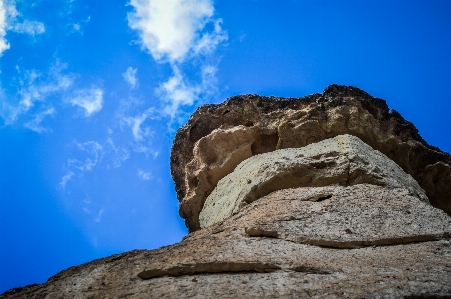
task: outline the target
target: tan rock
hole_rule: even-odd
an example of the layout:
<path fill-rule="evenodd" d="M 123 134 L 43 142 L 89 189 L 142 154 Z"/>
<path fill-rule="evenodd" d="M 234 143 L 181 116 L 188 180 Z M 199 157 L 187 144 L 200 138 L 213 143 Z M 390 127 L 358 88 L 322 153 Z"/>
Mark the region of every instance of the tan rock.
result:
<path fill-rule="evenodd" d="M 374 150 L 355 136 L 347 135 L 342 135 L 329 139 L 300 148 L 290 148 L 253 156 L 245 160 L 237 166 L 235 170 L 220 180 L 216 187 L 206 200 L 202 210 L 199 215 L 200 225 L 203 228 L 224 220 L 237 212 L 244 204 L 252 202 L 276 190 L 300 187 L 318 187 L 336 184 L 344 186 L 366 183 L 394 188 L 406 188 L 412 194 L 424 201 L 428 202 L 427 196 L 415 180 L 407 174 L 395 163 L 383 154 Z"/>
<path fill-rule="evenodd" d="M 271 145 L 271 132 L 264 132 L 256 127 L 237 126 L 230 129 L 219 129 L 215 130 L 209 135 L 202 138 L 196 142 L 194 149 L 194 158 L 186 165 L 187 175 L 185 179 L 188 192 L 186 195 L 186 202 L 193 203 L 182 210 L 189 215 L 193 215 L 193 222 L 198 222 L 198 214 L 193 213 L 201 210 L 206 198 L 216 186 L 219 180 L 231 172 L 239 163 L 255 154 L 255 144 L 259 144 L 259 153 L 274 151 L 277 140 L 276 138 Z"/>
<path fill-rule="evenodd" d="M 238 213 L 221 223 L 193 233 L 177 244 L 149 251 L 133 251 L 70 268 L 56 275 L 43 284 L 10 291 L 3 294 L 0 298 L 188 298 L 398 298 L 421 296 L 426 298 L 450 296 L 451 292 L 451 244 L 449 237 L 451 218 L 442 211 L 431 206 L 410 195 L 406 189 L 397 189 L 365 184 L 346 187 L 340 186 L 315 187 L 279 190 L 249 204 Z"/>
<path fill-rule="evenodd" d="M 298 243 L 340 248 L 355 248 L 365 246 L 400 244 L 424 241 L 446 239 L 450 237 L 451 231 L 451 218 L 442 211 L 431 207 L 426 203 L 419 203 L 417 197 L 412 195 L 411 191 L 404 188 L 385 188 L 362 184 L 350 187 L 330 186 L 319 188 L 303 188 L 279 190 L 263 198 L 268 211 L 272 209 L 271 221 L 259 221 L 258 225 L 246 227 L 246 234 L 250 236 L 268 236 L 280 238 Z M 249 208 L 246 217 L 259 217 L 256 213 L 261 211 Z M 295 201 L 290 204 L 280 203 L 281 199 Z"/>
<path fill-rule="evenodd" d="M 222 140 L 221 146 L 243 148 L 247 148 L 246 155 L 239 156 L 245 160 L 249 154 L 254 155 L 278 149 L 303 147 L 309 144 L 344 134 L 348 134 L 356 136 L 375 149 L 380 151 L 396 162 L 404 171 L 412 176 L 426 192 L 431 204 L 444 210 L 451 215 L 451 183 L 451 173 L 444 171 L 434 171 L 433 165 L 441 162 L 446 169 L 451 163 L 451 156 L 428 144 L 422 139 L 414 125 L 406 120 L 397 112 L 389 109 L 385 101 L 371 96 L 358 88 L 334 85 L 330 85 L 322 94 L 316 94 L 300 98 L 278 98 L 253 95 L 235 96 L 218 105 L 206 105 L 199 108 L 191 117 L 187 124 L 177 131 L 171 153 L 171 170 L 180 204 L 180 213 L 190 231 L 199 229 L 198 215 L 202 208 L 204 200 L 214 188 L 217 180 L 228 174 L 224 171 L 241 162 L 236 154 L 229 156 L 234 161 L 228 162 L 228 155 L 214 159 L 221 164 L 231 166 L 224 168 L 222 172 L 217 172 L 216 161 L 210 166 L 199 154 L 210 151 L 216 151 L 214 139 Z M 197 182 L 208 181 L 202 188 L 203 196 L 193 188 Z M 203 147 L 201 153 L 193 151 L 200 139 L 209 147 Z M 243 144 L 238 144 L 236 140 L 243 140 Z M 212 176 L 214 180 L 203 179 Z"/>

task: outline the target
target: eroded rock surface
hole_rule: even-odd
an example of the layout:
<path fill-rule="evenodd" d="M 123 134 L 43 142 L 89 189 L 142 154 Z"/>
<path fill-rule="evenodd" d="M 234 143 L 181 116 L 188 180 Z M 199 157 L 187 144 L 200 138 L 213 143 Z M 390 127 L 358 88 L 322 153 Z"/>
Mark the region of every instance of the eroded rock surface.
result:
<path fill-rule="evenodd" d="M 177 244 L 150 251 L 134 251 L 91 262 L 62 272 L 49 279 L 47 283 L 5 293 L 0 298 L 243 298 L 404 298 L 410 296 L 451 296 L 451 244 L 449 237 L 451 218 L 443 212 L 418 199 L 405 189 L 361 184 L 352 186 L 334 186 L 287 189 L 274 192 L 253 202 L 223 222 L 195 232 Z"/>
<path fill-rule="evenodd" d="M 300 148 L 283 149 L 254 156 L 245 160 L 237 166 L 235 170 L 220 180 L 216 187 L 206 200 L 200 213 L 199 220 L 202 228 L 224 220 L 234 214 L 245 204 L 250 203 L 276 190 L 299 187 L 318 187 L 332 185 L 339 185 L 346 186 L 365 183 L 394 188 L 406 188 L 413 195 L 424 201 L 428 202 L 427 196 L 415 180 L 407 174 L 394 162 L 380 152 L 374 150 L 355 136 L 347 135 L 339 135 L 339 136 Z"/>
<path fill-rule="evenodd" d="M 412 195 L 411 191 L 403 188 L 392 188 L 374 186 L 366 184 L 361 184 L 350 187 L 332 186 L 317 188 L 302 188 L 279 190 L 263 198 L 261 204 L 265 204 L 265 210 L 273 210 L 270 221 L 265 220 L 256 225 L 249 226 L 245 231 L 248 236 L 264 236 L 280 238 L 298 243 L 340 248 L 353 248 L 365 246 L 400 244 L 422 241 L 449 239 L 451 231 L 451 218 L 441 210 L 434 208 L 427 203 L 419 202 L 417 197 Z M 261 213 L 256 209 L 249 209 L 246 216 L 250 218 L 259 217 L 256 213 Z M 288 201 L 293 201 L 289 203 L 280 201 Z"/>
<path fill-rule="evenodd" d="M 321 94 L 315 94 L 301 98 L 278 98 L 253 95 L 235 96 L 218 105 L 204 105 L 193 114 L 187 124 L 177 132 L 171 153 L 171 170 L 180 204 L 180 214 L 191 232 L 200 228 L 197 217 L 202 209 L 204 201 L 213 190 L 219 180 L 233 170 L 239 163 L 253 155 L 286 148 L 297 148 L 329 138 L 344 134 L 357 136 L 366 143 L 395 161 L 403 170 L 414 178 L 425 191 L 432 205 L 442 209 L 451 215 L 451 175 L 449 168 L 451 161 L 450 155 L 428 144 L 422 139 L 414 125 L 403 118 L 398 112 L 389 109 L 385 101 L 371 96 L 358 88 L 343 86 L 331 85 Z"/>

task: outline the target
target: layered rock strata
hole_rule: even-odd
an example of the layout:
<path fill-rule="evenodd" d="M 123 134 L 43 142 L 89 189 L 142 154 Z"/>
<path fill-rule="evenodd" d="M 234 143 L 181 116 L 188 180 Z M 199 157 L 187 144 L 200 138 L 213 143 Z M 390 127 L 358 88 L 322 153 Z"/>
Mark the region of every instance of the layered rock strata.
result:
<path fill-rule="evenodd" d="M 335 85 L 331 85 L 321 94 L 315 94 L 301 98 L 280 98 L 251 95 L 238 96 L 230 98 L 222 104 L 202 106 L 193 114 L 187 124 L 177 131 L 171 153 L 171 170 L 180 204 L 180 214 L 191 232 L 200 228 L 198 216 L 208 195 L 213 191 L 220 179 L 232 172 L 237 165 L 249 157 L 259 154 L 287 148 L 298 148 L 343 134 L 350 134 L 358 137 L 373 148 L 380 151 L 394 161 L 407 173 L 411 175 L 425 191 L 432 205 L 441 209 L 451 215 L 451 173 L 450 168 L 451 156 L 435 147 L 429 145 L 422 139 L 414 125 L 406 120 L 397 112 L 389 109 L 385 101 L 371 96 L 358 88 Z"/>
<path fill-rule="evenodd" d="M 383 154 L 374 150 L 358 138 L 350 135 L 342 135 L 329 139 L 300 148 L 283 149 L 250 157 L 239 164 L 234 171 L 219 181 L 216 187 L 206 200 L 199 217 L 201 228 L 206 227 L 223 220 L 238 212 L 243 205 L 248 204 L 276 190 L 299 187 L 318 187 L 332 185 L 348 186 L 365 183 L 394 188 L 406 188 L 410 193 L 423 201 L 428 202 L 427 196 L 415 180 L 401 169 L 398 165 Z"/>

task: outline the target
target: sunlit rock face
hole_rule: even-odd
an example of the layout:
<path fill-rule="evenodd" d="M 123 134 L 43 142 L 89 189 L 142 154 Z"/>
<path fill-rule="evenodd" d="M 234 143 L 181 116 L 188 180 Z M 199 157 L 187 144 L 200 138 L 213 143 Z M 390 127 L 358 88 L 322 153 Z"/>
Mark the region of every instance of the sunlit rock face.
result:
<path fill-rule="evenodd" d="M 451 294 L 451 216 L 433 205 L 443 207 L 449 214 L 450 156 L 426 144 L 417 133 L 416 129 L 395 112 L 389 112 L 385 103 L 355 88 L 332 85 L 323 94 L 297 99 L 281 99 L 252 96 L 234 97 L 222 104 L 201 107 L 191 118 L 187 125 L 178 131 L 171 157 L 173 174 L 181 204 L 181 212 L 191 232 L 179 243 L 154 250 L 136 250 L 97 260 L 62 271 L 43 284 L 14 289 L 2 294 L 0 298 L 275 298 L 449 298 Z"/>
<path fill-rule="evenodd" d="M 451 158 L 449 154 L 429 145 L 422 139 L 414 125 L 406 120 L 397 112 L 389 109 L 385 101 L 371 96 L 358 88 L 335 85 L 331 85 L 321 94 L 315 94 L 301 98 L 278 98 L 253 95 L 235 96 L 218 105 L 203 105 L 193 114 L 187 124 L 178 130 L 171 150 L 171 170 L 180 204 L 180 214 L 184 219 L 190 232 L 201 228 L 198 217 L 206 199 L 214 189 L 221 178 L 232 172 L 237 165 L 249 157 L 259 154 L 287 148 L 298 148 L 343 134 L 349 134 L 357 137 L 374 149 L 380 151 L 398 164 L 404 171 L 412 176 L 425 191 L 432 205 L 451 214 L 451 174 L 450 170 Z"/>
<path fill-rule="evenodd" d="M 69 269 L 58 274 L 45 283 L 6 293 L 0 298 L 242 298 L 406 298 L 447 298 L 451 293 L 451 216 L 421 200 L 407 189 L 366 184 L 347 186 L 304 187 L 277 190 L 243 207 L 235 214 L 221 222 L 190 234 L 179 243 L 149 251 L 133 251 L 98 260 Z"/>
<path fill-rule="evenodd" d="M 229 174 L 219 181 L 216 187 L 206 200 L 199 217 L 201 228 L 206 227 L 223 220 L 238 212 L 241 207 L 277 190 L 300 187 L 319 187 L 332 185 L 349 186 L 365 183 L 392 188 L 405 188 L 413 195 L 423 201 L 428 202 L 427 196 L 415 180 L 401 169 L 398 165 L 383 154 L 374 150 L 358 138 L 350 135 L 339 135 L 339 136 L 300 148 L 290 148 L 253 156 L 243 161 Z"/>

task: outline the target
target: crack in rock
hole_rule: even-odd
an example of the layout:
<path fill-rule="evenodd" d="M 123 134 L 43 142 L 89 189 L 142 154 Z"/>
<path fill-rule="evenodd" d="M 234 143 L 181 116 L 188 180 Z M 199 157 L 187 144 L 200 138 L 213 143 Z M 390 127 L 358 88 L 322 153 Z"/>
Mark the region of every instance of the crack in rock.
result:
<path fill-rule="evenodd" d="M 275 264 L 256 262 L 235 262 L 229 261 L 227 262 L 210 262 L 183 264 L 164 269 L 151 269 L 140 272 L 137 276 L 144 280 L 166 276 L 175 276 L 173 277 L 188 275 L 217 274 L 222 273 L 226 274 L 235 273 L 269 273 L 281 270 L 285 270 L 310 274 L 330 274 L 333 272 L 323 269 L 300 265 L 288 267 L 284 269 L 280 266 Z"/>
<path fill-rule="evenodd" d="M 446 240 L 450 239 L 450 232 L 445 232 L 437 234 L 429 234 L 410 236 L 403 237 L 385 238 L 374 240 L 339 241 L 320 239 L 314 239 L 308 236 L 293 235 L 288 233 L 282 233 L 272 230 L 266 230 L 260 227 L 251 227 L 249 228 L 245 228 L 245 234 L 252 237 L 264 237 L 275 238 L 292 242 L 302 244 L 324 247 L 344 249 L 350 249 L 373 246 L 378 246 L 397 245 L 418 242 L 426 242 L 431 241 Z"/>
<path fill-rule="evenodd" d="M 253 262 L 233 262 L 208 262 L 187 264 L 183 264 L 164 269 L 152 269 L 143 271 L 138 274 L 138 277 L 142 279 L 148 279 L 166 276 L 178 276 L 200 274 L 229 273 L 240 273 L 244 272 L 251 273 L 270 273 L 281 269 L 279 265 L 265 263 Z"/>

